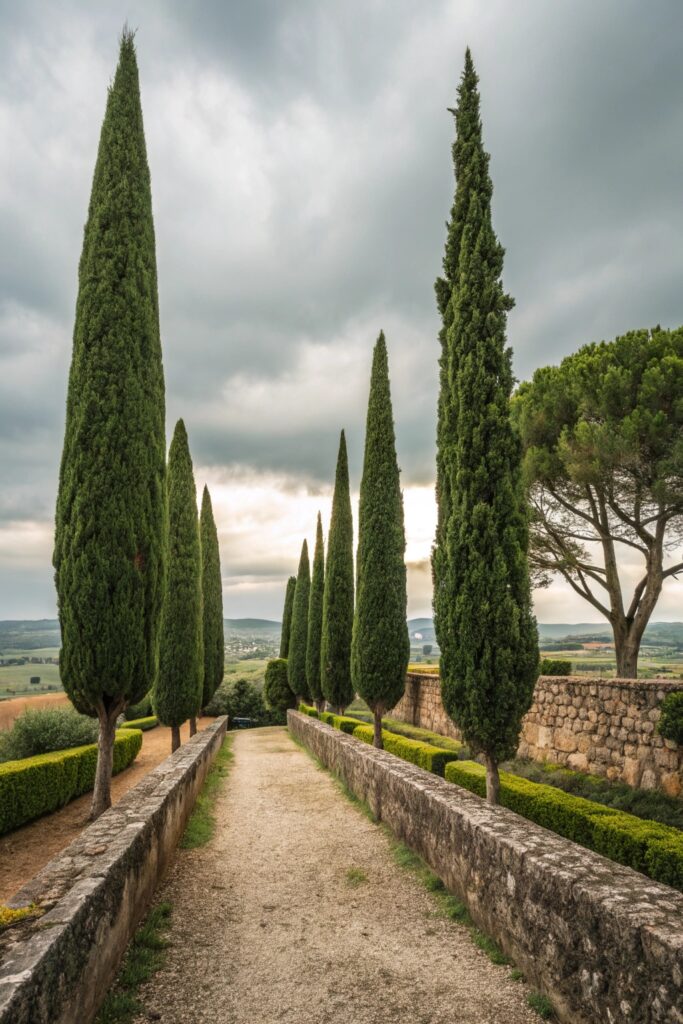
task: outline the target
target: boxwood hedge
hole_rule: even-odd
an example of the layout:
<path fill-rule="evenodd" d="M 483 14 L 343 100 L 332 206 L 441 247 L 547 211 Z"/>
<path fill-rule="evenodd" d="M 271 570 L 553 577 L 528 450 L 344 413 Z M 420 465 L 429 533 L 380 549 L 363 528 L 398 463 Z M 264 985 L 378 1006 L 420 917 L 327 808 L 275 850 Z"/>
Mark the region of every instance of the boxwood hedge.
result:
<path fill-rule="evenodd" d="M 137 719 L 129 721 L 125 721 L 120 727 L 122 729 L 138 729 L 142 731 L 146 731 L 157 727 L 159 723 L 156 716 L 152 715 L 147 717 Z"/>
<path fill-rule="evenodd" d="M 642 819 L 551 787 L 501 771 L 500 803 L 526 818 L 611 859 L 648 875 L 652 878 L 683 891 L 683 834 L 679 829 Z M 486 796 L 485 768 L 475 762 L 460 761 L 448 763 L 444 778 L 480 796 Z"/>
<path fill-rule="evenodd" d="M 0 764 L 0 835 L 58 808 L 93 788 L 97 759 L 97 744 L 63 750 Z M 138 729 L 126 728 L 116 733 L 113 756 L 113 773 L 118 773 L 128 766 L 138 754 L 142 744 L 142 732 Z"/>
<path fill-rule="evenodd" d="M 404 759 L 417 766 L 435 774 L 443 776 L 445 767 L 448 763 L 457 759 L 458 755 L 456 751 L 443 749 L 422 741 L 415 740 L 383 730 L 383 744 L 386 751 Z M 356 727 L 353 731 L 353 736 L 358 739 L 371 744 L 374 738 L 374 727 L 356 723 Z"/>

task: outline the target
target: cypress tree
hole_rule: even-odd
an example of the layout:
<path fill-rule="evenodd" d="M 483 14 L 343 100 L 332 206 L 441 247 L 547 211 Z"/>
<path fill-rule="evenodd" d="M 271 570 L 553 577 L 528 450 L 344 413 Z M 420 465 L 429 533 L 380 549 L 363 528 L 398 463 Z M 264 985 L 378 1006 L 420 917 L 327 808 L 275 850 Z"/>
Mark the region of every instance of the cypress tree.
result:
<path fill-rule="evenodd" d="M 322 710 L 324 700 L 321 685 L 321 664 L 320 660 L 324 586 L 324 547 L 321 517 L 318 512 L 315 546 L 309 603 L 306 675 L 309 694 L 311 699 L 315 701 L 317 707 Z"/>
<path fill-rule="evenodd" d="M 283 613 L 280 649 L 280 658 L 285 660 L 288 656 L 291 628 L 291 622 L 292 612 L 296 582 L 296 576 L 290 576 L 287 583 Z"/>
<path fill-rule="evenodd" d="M 353 530 L 347 452 L 344 432 L 342 429 L 340 440 L 328 541 L 328 549 L 323 602 L 323 618 L 321 644 L 321 682 L 323 695 L 328 702 L 341 713 L 355 699 L 351 677 L 350 660 L 354 607 Z"/>
<path fill-rule="evenodd" d="M 224 627 L 222 593 L 222 581 L 218 537 L 209 490 L 205 485 L 203 493 L 200 517 L 200 530 L 202 565 L 204 672 L 202 707 L 206 707 L 211 698 L 222 682 L 224 674 Z"/>
<path fill-rule="evenodd" d="M 307 542 L 304 539 L 302 547 L 293 600 L 289 649 L 287 662 L 289 686 L 299 701 L 309 699 L 306 675 L 306 659 L 308 628 L 308 615 L 310 591 L 310 569 Z"/>
<path fill-rule="evenodd" d="M 194 475 L 186 430 L 182 419 L 177 422 L 169 453 L 168 476 L 169 540 L 168 572 L 162 617 L 159 677 L 153 695 L 153 706 L 159 722 L 172 728 L 172 752 L 180 746 L 180 726 L 198 713 L 202 698 L 204 666 L 202 627 L 202 560 Z"/>
<path fill-rule="evenodd" d="M 491 216 L 492 185 L 482 141 L 477 75 L 468 49 L 456 108 L 456 196 L 445 264 L 450 261 L 449 248 L 459 240 L 457 271 L 448 300 L 453 316 L 447 328 L 440 394 L 439 458 L 445 489 L 440 490 L 440 531 L 437 535 L 438 555 L 434 560 L 435 610 L 441 654 L 441 685 L 444 705 L 475 753 L 483 753 L 487 770 L 487 800 L 498 802 L 498 763 L 515 753 L 523 715 L 530 705 L 538 669 L 537 628 L 532 614 L 527 560 L 528 528 L 521 474 L 521 445 L 509 419 L 512 387 L 511 351 L 506 345 L 506 318 L 513 301 L 504 292 L 501 279 L 504 252 L 493 231 Z"/>
<path fill-rule="evenodd" d="M 165 550 L 165 405 L 159 322 L 154 227 L 136 56 L 132 32 L 123 31 L 116 74 L 109 91 L 99 145 L 79 267 L 79 283 L 56 514 L 54 566 L 62 640 L 60 667 L 64 688 L 76 709 L 99 719 L 98 759 L 91 814 L 92 819 L 109 807 L 115 721 L 127 705 L 140 701 L 153 685 L 157 668 L 159 623 L 163 593 Z"/>
<path fill-rule="evenodd" d="M 360 490 L 357 562 L 356 609 L 353 623 L 352 676 L 356 692 L 364 698 L 374 715 L 374 746 L 382 748 L 382 716 L 397 703 L 403 693 L 410 649 L 406 612 L 407 606 L 403 501 L 396 452 L 385 337 L 381 331 L 374 350 L 367 418 L 363 471 Z"/>

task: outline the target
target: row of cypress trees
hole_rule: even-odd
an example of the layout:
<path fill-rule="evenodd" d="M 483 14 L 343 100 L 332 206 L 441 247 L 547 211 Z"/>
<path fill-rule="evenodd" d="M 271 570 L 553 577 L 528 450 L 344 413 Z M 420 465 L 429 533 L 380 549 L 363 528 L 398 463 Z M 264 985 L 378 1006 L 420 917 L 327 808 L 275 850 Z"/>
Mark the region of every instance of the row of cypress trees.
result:
<path fill-rule="evenodd" d="M 64 688 L 77 710 L 99 719 L 98 758 L 91 814 L 95 818 L 111 804 L 110 788 L 116 720 L 128 705 L 139 702 L 152 689 L 159 718 L 172 727 L 175 747 L 180 724 L 194 715 L 223 677 L 223 618 L 218 543 L 209 494 L 205 488 L 199 525 L 192 466 L 184 423 L 178 422 L 166 467 L 165 394 L 160 335 L 154 227 L 134 36 L 124 29 L 116 72 L 108 93 L 83 240 L 56 516 L 54 563 L 62 641 L 60 667 Z"/>
<path fill-rule="evenodd" d="M 358 692 L 373 710 L 375 722 L 375 746 L 382 747 L 381 717 L 400 699 L 404 689 L 409 650 L 406 611 L 405 531 L 390 391 L 386 340 L 382 331 L 374 348 L 359 507 L 359 529 L 354 600 L 353 533 L 346 440 L 342 430 L 339 449 L 328 544 L 327 567 L 325 561 L 321 518 L 318 514 L 312 579 L 310 573 L 307 540 L 303 544 L 294 588 L 287 582 L 280 656 L 286 651 L 288 679 L 291 690 L 298 700 L 313 700 L 321 708 L 326 700 L 341 713 Z"/>

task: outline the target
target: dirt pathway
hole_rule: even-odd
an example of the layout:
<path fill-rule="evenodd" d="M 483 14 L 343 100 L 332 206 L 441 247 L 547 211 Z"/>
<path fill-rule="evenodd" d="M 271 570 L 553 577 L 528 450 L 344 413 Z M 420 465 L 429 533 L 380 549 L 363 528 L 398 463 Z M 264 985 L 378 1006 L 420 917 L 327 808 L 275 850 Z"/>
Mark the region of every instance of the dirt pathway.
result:
<path fill-rule="evenodd" d="M 495 966 L 474 946 L 465 928 L 435 914 L 438 905 L 412 874 L 396 865 L 386 836 L 341 794 L 330 775 L 318 769 L 281 728 L 238 732 L 234 737 L 235 760 L 227 784 L 216 805 L 219 824 L 215 838 L 204 848 L 180 852 L 158 896 L 174 906 L 167 964 L 141 991 L 147 1015 L 138 1024 L 153 1019 L 168 1024 L 259 1024 L 389 1024 L 538 1024 L 539 1018 L 527 1008 L 525 987 L 509 979 L 510 968 Z"/>
<path fill-rule="evenodd" d="M 7 900 L 57 854 L 76 838 L 86 825 L 91 802 L 91 794 L 85 794 L 59 810 L 24 826 L 0 838 L 0 902 Z M 151 770 L 171 753 L 171 728 L 159 727 L 143 733 L 143 746 L 134 763 L 112 780 L 112 802 L 116 803 Z M 189 738 L 189 723 L 181 728 L 182 742 Z M 212 722 L 212 718 L 198 719 L 199 730 Z"/>

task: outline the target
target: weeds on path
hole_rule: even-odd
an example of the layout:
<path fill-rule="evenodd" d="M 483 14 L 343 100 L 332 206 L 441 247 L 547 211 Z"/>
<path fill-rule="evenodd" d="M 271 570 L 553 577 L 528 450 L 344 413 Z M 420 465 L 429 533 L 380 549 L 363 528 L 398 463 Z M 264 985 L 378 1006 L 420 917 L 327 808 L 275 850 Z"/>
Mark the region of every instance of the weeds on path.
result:
<path fill-rule="evenodd" d="M 171 903 L 165 902 L 159 904 L 151 910 L 145 921 L 137 930 L 127 950 L 118 976 L 112 988 L 106 997 L 94 1024 L 129 1024 L 143 1009 L 138 998 L 138 991 L 141 985 L 162 967 L 165 958 L 164 951 L 168 944 L 165 934 L 170 925 Z"/>
<path fill-rule="evenodd" d="M 207 844 L 214 834 L 216 824 L 214 806 L 228 772 L 234 756 L 231 745 L 232 739 L 231 735 L 227 735 L 209 771 L 179 844 L 182 849 L 192 849 Z"/>

